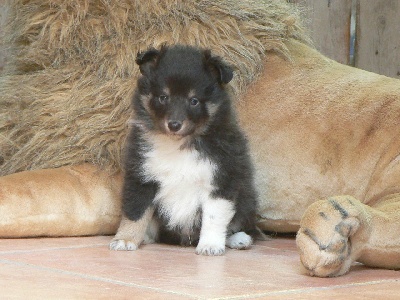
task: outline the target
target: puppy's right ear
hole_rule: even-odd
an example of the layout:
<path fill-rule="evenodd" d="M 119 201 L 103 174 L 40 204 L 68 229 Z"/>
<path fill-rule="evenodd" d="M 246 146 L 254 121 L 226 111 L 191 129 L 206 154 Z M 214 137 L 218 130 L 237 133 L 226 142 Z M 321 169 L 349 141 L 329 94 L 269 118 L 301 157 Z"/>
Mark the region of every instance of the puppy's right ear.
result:
<path fill-rule="evenodd" d="M 160 51 L 156 49 L 152 48 L 150 48 L 150 49 L 144 52 L 142 52 L 138 53 L 135 61 L 139 66 L 140 71 L 142 75 L 146 76 L 150 76 L 151 70 L 155 67 L 157 59 L 160 55 Z"/>
<path fill-rule="evenodd" d="M 232 80 L 233 76 L 233 72 L 232 67 L 223 61 L 221 57 L 217 56 L 212 56 L 210 50 L 205 50 L 204 53 L 205 62 L 208 69 L 213 73 L 217 80 L 219 84 L 226 84 L 228 83 Z"/>

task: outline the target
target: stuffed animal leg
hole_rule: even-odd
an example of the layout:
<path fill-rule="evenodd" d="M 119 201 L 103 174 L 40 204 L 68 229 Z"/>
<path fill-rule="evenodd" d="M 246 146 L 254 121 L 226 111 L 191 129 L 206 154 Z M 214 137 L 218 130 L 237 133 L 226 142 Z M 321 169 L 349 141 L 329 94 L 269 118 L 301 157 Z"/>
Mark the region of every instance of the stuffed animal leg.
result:
<path fill-rule="evenodd" d="M 400 211 L 400 194 L 393 194 L 381 199 L 373 206 L 366 205 L 351 196 L 338 196 L 316 202 L 309 207 L 303 217 L 297 236 L 297 243 L 302 263 L 311 275 L 322 277 L 330 277 L 342 275 L 348 272 L 352 262 L 359 261 L 368 266 L 384 268 L 400 268 L 400 220 L 398 212 Z"/>
<path fill-rule="evenodd" d="M 115 233 L 120 221 L 120 206 L 119 193 L 122 180 L 119 175 L 110 176 L 108 173 L 88 164 L 64 167 L 61 168 L 22 172 L 6 176 L 0 178 L 0 237 L 5 238 L 9 237 L 64 236 L 107 234 Z"/>

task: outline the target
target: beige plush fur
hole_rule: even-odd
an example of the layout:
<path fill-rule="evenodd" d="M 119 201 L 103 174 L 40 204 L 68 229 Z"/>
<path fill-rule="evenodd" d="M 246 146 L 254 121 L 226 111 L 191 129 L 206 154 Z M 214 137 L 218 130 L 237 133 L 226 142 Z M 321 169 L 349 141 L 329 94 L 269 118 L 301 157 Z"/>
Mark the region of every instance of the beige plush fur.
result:
<path fill-rule="evenodd" d="M 133 62 L 136 51 L 165 42 L 181 42 L 210 47 L 238 67 L 233 88 L 239 99 L 236 103 L 240 121 L 248 135 L 256 170 L 256 181 L 259 192 L 259 224 L 261 228 L 281 232 L 298 231 L 297 242 L 302 263 L 314 276 L 337 276 L 346 273 L 354 261 L 384 268 L 400 268 L 400 81 L 342 65 L 328 59 L 308 46 L 297 17 L 285 1 L 271 0 L 237 1 L 100 1 L 43 1 L 13 1 L 11 44 L 19 51 L 6 69 L 8 73 L 0 79 L 0 144 L 4 161 L 0 168 L 3 175 L 31 169 L 51 169 L 18 173 L 0 178 L 1 208 L 0 236 L 73 235 L 112 233 L 118 227 L 121 148 L 125 137 L 129 100 L 138 71 Z"/>
<path fill-rule="evenodd" d="M 77 166 L 62 167 L 57 169 L 48 169 L 22 172 L 6 176 L 0 178 L 0 237 L 14 238 L 19 237 L 46 236 L 71 236 L 80 235 L 111 234 L 117 230 L 120 218 L 120 202 L 121 176 L 117 175 L 110 177 L 108 173 L 100 171 L 97 167 L 87 164 Z"/>
<path fill-rule="evenodd" d="M 257 184 L 262 196 L 260 200 L 260 226 L 265 229 L 283 232 L 299 230 L 297 241 L 303 263 L 313 276 L 337 276 L 346 273 L 354 261 L 359 261 L 371 266 L 400 269 L 400 81 L 342 65 L 326 58 L 317 52 L 295 41 L 286 44 L 294 57 L 294 63 L 288 63 L 276 56 L 270 54 L 263 73 L 238 104 L 240 119 L 249 136 L 257 173 Z"/>

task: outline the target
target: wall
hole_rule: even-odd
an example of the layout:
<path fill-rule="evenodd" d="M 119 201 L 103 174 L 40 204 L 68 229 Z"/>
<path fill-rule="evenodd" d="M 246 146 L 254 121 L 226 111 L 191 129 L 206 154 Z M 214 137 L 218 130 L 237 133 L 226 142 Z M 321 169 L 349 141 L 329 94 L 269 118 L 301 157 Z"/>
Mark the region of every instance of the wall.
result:
<path fill-rule="evenodd" d="M 3 31 L 2 30 L 5 24 L 7 9 L 5 5 L 5 0 L 0 0 L 0 71 L 2 70 L 5 62 L 6 57 L 5 46 L 3 42 L 2 35 Z"/>
<path fill-rule="evenodd" d="M 288 0 L 301 8 L 305 17 L 306 23 L 317 49 L 327 56 L 342 63 L 352 65 L 359 68 L 400 79 L 400 0 Z"/>

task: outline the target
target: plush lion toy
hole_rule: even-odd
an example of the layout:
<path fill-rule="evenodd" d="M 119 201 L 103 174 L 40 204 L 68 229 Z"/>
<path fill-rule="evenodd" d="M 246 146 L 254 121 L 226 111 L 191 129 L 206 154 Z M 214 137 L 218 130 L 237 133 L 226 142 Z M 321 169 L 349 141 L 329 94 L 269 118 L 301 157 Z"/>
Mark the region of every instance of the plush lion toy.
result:
<path fill-rule="evenodd" d="M 182 43 L 209 48 L 236 67 L 236 75 L 232 84 L 240 121 L 248 136 L 256 171 L 256 184 L 259 191 L 259 225 L 262 229 L 280 232 L 297 232 L 297 242 L 302 263 L 313 276 L 337 276 L 346 273 L 354 261 L 381 268 L 400 268 L 400 81 L 342 65 L 326 58 L 312 48 L 302 30 L 297 13 L 284 0 L 223 1 L 127 0 L 102 1 L 98 0 L 16 0 L 8 2 L 10 22 L 4 36 L 12 54 L 0 80 L 0 182 L 0 237 L 71 236 L 115 233 L 120 220 L 121 152 L 128 129 L 129 105 L 138 72 L 134 59 L 137 52 L 164 43 Z"/>

